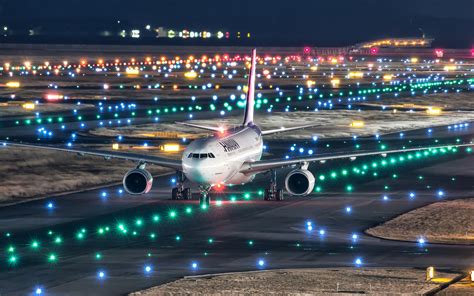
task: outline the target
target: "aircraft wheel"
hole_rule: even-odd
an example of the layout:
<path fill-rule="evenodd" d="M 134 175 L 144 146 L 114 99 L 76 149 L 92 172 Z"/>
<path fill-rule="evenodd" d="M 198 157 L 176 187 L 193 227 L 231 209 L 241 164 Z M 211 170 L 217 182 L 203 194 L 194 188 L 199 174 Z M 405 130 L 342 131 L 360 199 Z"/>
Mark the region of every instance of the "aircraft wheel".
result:
<path fill-rule="evenodd" d="M 172 190 L 172 194 L 170 195 L 172 195 L 171 199 L 173 200 L 177 200 L 178 198 L 178 188 L 173 188 Z"/>
<path fill-rule="evenodd" d="M 275 195 L 275 199 L 278 201 L 282 201 L 284 200 L 283 191 L 282 189 L 278 189 L 275 193 L 276 193 Z"/>
<path fill-rule="evenodd" d="M 191 200 L 192 198 L 192 193 L 190 188 L 185 188 L 183 192 L 183 198 L 186 200 Z"/>

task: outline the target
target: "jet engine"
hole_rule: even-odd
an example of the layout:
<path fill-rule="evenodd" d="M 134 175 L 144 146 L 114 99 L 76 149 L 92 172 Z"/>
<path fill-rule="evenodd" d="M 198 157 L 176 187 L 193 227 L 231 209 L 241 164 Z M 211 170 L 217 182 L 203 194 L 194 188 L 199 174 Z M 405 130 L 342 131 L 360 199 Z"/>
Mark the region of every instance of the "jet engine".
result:
<path fill-rule="evenodd" d="M 140 168 L 136 168 L 131 170 L 126 173 L 123 179 L 123 185 L 126 192 L 132 195 L 139 195 L 148 193 L 151 190 L 153 182 L 153 176 L 147 170 Z"/>
<path fill-rule="evenodd" d="M 300 196 L 304 196 L 309 194 L 313 191 L 315 184 L 315 177 L 310 171 L 302 169 L 298 169 L 290 172 L 285 179 L 285 183 L 286 189 L 291 195 Z"/>

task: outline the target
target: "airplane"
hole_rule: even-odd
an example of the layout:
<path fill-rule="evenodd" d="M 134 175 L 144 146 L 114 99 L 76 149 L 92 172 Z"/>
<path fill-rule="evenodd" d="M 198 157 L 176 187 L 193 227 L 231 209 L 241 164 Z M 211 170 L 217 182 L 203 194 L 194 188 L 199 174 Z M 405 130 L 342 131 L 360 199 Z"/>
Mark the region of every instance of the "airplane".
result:
<path fill-rule="evenodd" d="M 256 48 L 252 52 L 245 111 L 242 124 L 237 127 L 225 130 L 218 127 L 205 126 L 186 122 L 177 122 L 177 124 L 202 129 L 213 132 L 211 136 L 193 141 L 185 149 L 180 160 L 173 160 L 160 157 L 121 152 L 110 152 L 85 149 L 65 148 L 43 145 L 9 142 L 2 142 L 4 146 L 24 147 L 46 149 L 102 157 L 109 159 L 113 158 L 133 161 L 137 163 L 136 167 L 128 171 L 123 178 L 123 186 L 126 192 L 132 195 L 142 195 L 151 191 L 153 183 L 153 177 L 150 172 L 145 169 L 147 165 L 156 165 L 176 170 L 176 186 L 172 190 L 171 199 L 176 200 L 187 200 L 192 199 L 191 189 L 184 186 L 186 180 L 199 185 L 201 206 L 210 206 L 210 191 L 214 186 L 242 185 L 253 181 L 257 174 L 271 172 L 271 178 L 270 183 L 264 193 L 264 200 L 280 201 L 284 199 L 283 190 L 277 187 L 276 176 L 276 170 L 286 167 L 295 167 L 285 178 L 285 187 L 287 192 L 294 196 L 305 196 L 310 194 L 315 186 L 315 176 L 307 169 L 311 163 L 337 159 L 347 159 L 354 160 L 359 157 L 381 155 L 385 158 L 386 154 L 454 147 L 472 146 L 472 143 L 381 151 L 371 151 L 352 153 L 329 154 L 289 159 L 276 159 L 262 160 L 263 150 L 263 136 L 271 134 L 296 130 L 311 127 L 316 124 L 311 124 L 303 126 L 262 131 L 254 122 L 254 106 L 256 71 Z"/>

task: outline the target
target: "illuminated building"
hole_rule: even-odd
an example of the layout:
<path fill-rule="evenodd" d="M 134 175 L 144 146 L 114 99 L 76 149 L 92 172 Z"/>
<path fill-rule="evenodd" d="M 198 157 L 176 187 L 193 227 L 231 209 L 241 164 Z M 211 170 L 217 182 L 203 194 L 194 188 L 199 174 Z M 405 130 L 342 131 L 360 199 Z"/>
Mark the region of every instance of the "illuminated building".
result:
<path fill-rule="evenodd" d="M 383 48 L 416 47 L 430 47 L 434 39 L 426 38 L 388 38 L 357 44 L 356 43 L 355 47 L 360 48 L 371 48 L 378 47 Z"/>

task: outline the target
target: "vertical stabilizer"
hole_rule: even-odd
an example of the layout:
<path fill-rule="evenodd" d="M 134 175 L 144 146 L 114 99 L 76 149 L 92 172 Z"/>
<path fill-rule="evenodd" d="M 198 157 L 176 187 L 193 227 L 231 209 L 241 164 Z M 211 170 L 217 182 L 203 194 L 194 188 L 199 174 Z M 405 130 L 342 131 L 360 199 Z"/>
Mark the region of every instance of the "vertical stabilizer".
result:
<path fill-rule="evenodd" d="M 255 87 L 256 65 L 256 49 L 253 49 L 252 52 L 251 66 L 249 76 L 248 85 L 247 100 L 244 119 L 243 125 L 245 126 L 252 125 L 253 123 L 254 107 Z"/>

